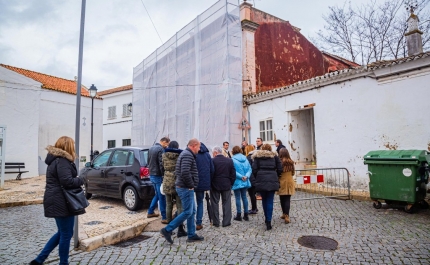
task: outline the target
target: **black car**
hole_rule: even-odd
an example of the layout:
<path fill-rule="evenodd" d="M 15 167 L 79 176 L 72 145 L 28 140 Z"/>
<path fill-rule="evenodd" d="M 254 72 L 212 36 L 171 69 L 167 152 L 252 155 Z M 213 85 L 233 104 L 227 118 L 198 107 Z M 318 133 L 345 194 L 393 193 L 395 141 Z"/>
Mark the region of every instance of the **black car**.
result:
<path fill-rule="evenodd" d="M 90 162 L 85 163 L 85 168 L 81 169 L 80 176 L 84 179 L 85 192 L 88 199 L 94 194 L 115 198 L 122 199 L 128 209 L 134 211 L 140 209 L 144 200 L 151 200 L 155 194 L 154 189 L 149 177 L 149 171 L 147 167 L 148 153 L 149 147 L 128 147 L 123 147 L 113 148 L 106 150 L 101 153 Z"/>

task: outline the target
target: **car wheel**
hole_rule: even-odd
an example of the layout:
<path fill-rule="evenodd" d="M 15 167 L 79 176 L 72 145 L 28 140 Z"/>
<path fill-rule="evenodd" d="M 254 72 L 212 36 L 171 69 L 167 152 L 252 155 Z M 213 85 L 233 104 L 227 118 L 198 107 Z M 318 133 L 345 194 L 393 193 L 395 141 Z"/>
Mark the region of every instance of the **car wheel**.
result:
<path fill-rule="evenodd" d="M 142 201 L 139 197 L 137 193 L 135 188 L 132 186 L 127 186 L 124 191 L 123 198 L 124 203 L 128 210 L 135 211 L 140 209 L 142 205 L 143 202 Z"/>
<path fill-rule="evenodd" d="M 84 192 L 86 199 L 90 199 L 92 197 L 92 193 L 87 193 L 87 187 L 84 183 L 84 185 L 82 185 L 82 188 Z"/>

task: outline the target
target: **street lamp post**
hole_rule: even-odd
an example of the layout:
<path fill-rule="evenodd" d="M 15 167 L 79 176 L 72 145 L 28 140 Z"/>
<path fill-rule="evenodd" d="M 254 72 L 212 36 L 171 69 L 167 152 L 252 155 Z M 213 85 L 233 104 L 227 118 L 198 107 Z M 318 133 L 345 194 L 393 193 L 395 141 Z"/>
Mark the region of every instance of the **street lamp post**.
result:
<path fill-rule="evenodd" d="M 90 160 L 92 161 L 94 156 L 93 147 L 93 121 L 94 103 L 94 98 L 96 97 L 97 93 L 97 88 L 92 84 L 89 90 L 89 92 L 91 99 L 91 143 Z"/>

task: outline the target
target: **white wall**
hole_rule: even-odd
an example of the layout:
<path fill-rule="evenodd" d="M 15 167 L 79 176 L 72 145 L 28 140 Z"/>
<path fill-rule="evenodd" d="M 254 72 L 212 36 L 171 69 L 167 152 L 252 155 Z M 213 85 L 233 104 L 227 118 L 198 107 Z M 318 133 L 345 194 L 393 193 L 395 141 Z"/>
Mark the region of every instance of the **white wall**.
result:
<path fill-rule="evenodd" d="M 39 101 L 41 87 L 40 83 L 2 67 L 0 67 L 0 125 L 7 125 L 6 139 L 5 162 L 25 162 L 25 170 L 29 172 L 22 175 L 23 178 L 38 176 L 38 137 L 39 117 L 38 113 L 40 108 Z M 15 179 L 17 174 L 5 174 L 5 179 Z"/>
<path fill-rule="evenodd" d="M 122 146 L 122 139 L 131 139 L 132 116 L 124 117 L 123 114 L 123 104 L 128 104 L 132 102 L 132 90 L 128 90 L 105 95 L 103 97 L 103 139 L 102 148 L 98 149 L 100 152 L 108 148 L 108 140 L 116 140 L 116 147 Z M 112 106 L 116 106 L 116 118 L 112 119 L 108 119 L 108 108 Z"/>
<path fill-rule="evenodd" d="M 317 164 L 318 168 L 329 167 L 347 167 L 351 174 L 351 184 L 354 189 L 367 188 L 368 178 L 366 174 L 367 168 L 363 163 L 363 156 L 370 150 L 405 149 L 411 149 L 430 150 L 430 124 L 427 111 L 430 94 L 428 87 L 430 80 L 430 70 L 426 68 L 377 80 L 369 77 L 351 80 L 258 103 L 249 105 L 252 143 L 259 134 L 258 121 L 273 116 L 273 127 L 278 139 L 284 140 L 289 138 L 288 121 L 288 111 L 296 110 L 310 103 L 315 103 L 314 110 L 315 133 Z M 286 144 L 287 148 L 291 151 L 290 147 Z"/>
<path fill-rule="evenodd" d="M 54 145 L 57 139 L 62 136 L 68 136 L 75 139 L 76 111 L 76 95 L 64 93 L 60 93 L 52 90 L 43 90 L 41 97 L 39 140 L 39 155 L 43 161 L 48 153 L 45 149 L 48 145 Z M 86 156 L 86 160 L 90 161 L 91 135 L 91 98 L 81 96 L 80 131 L 79 157 Z M 102 148 L 102 99 L 94 99 L 94 124 L 93 129 L 94 141 L 93 139 L 94 150 Z M 40 169 L 41 173 L 46 171 L 46 166 L 43 162 Z M 80 163 L 80 168 L 84 164 Z"/>

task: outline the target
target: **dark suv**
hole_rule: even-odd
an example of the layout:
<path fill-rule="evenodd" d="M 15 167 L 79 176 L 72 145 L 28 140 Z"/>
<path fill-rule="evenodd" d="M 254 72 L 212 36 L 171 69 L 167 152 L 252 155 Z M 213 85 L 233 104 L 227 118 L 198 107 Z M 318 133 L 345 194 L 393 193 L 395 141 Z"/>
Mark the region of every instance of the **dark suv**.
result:
<path fill-rule="evenodd" d="M 140 209 L 144 200 L 151 200 L 155 193 L 149 177 L 149 171 L 147 167 L 148 153 L 149 147 L 130 147 L 128 146 L 109 149 L 101 153 L 90 162 L 86 163 L 80 174 L 84 181 L 86 195 L 88 199 L 94 194 L 101 195 L 109 197 L 122 199 L 128 209 L 134 211 Z"/>

